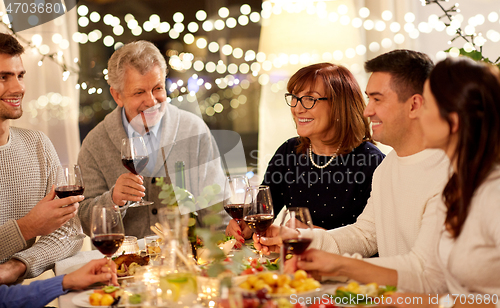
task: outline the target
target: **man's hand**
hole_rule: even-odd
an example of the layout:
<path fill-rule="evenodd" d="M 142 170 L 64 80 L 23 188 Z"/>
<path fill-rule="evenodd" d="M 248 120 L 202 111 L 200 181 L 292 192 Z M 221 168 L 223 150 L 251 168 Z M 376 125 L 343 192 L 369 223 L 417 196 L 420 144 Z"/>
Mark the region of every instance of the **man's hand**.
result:
<path fill-rule="evenodd" d="M 280 252 L 280 247 L 282 244 L 282 240 L 280 236 L 280 227 L 275 225 L 271 225 L 266 231 L 264 235 L 258 236 L 255 234 L 253 235 L 254 245 L 257 250 L 262 251 L 263 254 L 268 255 L 272 252 Z M 283 227 L 290 230 L 294 232 L 292 229 Z"/>
<path fill-rule="evenodd" d="M 234 236 L 237 241 L 238 242 L 234 245 L 238 248 L 239 248 L 245 243 L 245 239 L 249 239 L 252 235 L 252 231 L 251 230 L 246 223 L 242 220 L 241 220 L 239 226 L 238 223 L 233 219 L 231 219 L 227 227 L 225 232 L 227 236 Z"/>
<path fill-rule="evenodd" d="M 11 259 L 6 262 L 2 264 L 0 264 L 0 285 L 3 284 L 11 284 L 17 281 L 19 277 L 23 276 L 26 270 L 26 265 L 22 262 L 16 259 Z"/>
<path fill-rule="evenodd" d="M 73 196 L 61 199 L 55 199 L 55 187 L 53 186 L 51 191 L 39 202 L 32 208 L 28 214 L 17 221 L 19 227 L 25 239 L 28 240 L 37 236 L 41 236 L 50 234 L 63 225 L 69 220 L 75 216 L 79 206 L 79 202 L 84 200 L 84 196 Z"/>
<path fill-rule="evenodd" d="M 81 268 L 68 274 L 64 276 L 62 283 L 63 289 L 66 290 L 70 289 L 77 290 L 85 289 L 88 286 L 97 282 L 108 283 L 110 282 L 118 287 L 118 283 L 116 273 L 116 266 L 114 262 L 105 258 L 102 259 L 92 260 Z"/>
<path fill-rule="evenodd" d="M 143 185 L 143 177 L 132 173 L 125 173 L 120 176 L 117 180 L 114 187 L 112 197 L 114 204 L 121 206 L 125 205 L 129 201 L 133 201 L 137 202 L 141 200 L 141 198 L 145 196 L 145 188 Z"/>

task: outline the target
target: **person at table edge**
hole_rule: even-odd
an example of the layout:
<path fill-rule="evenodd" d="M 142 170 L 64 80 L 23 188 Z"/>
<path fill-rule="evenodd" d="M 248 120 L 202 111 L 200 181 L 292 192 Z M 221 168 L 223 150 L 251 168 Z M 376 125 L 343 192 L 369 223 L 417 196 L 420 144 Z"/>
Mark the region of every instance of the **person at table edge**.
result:
<path fill-rule="evenodd" d="M 60 199 L 55 199 L 54 185 L 60 164 L 58 156 L 48 137 L 39 131 L 29 130 L 10 126 L 10 120 L 22 117 L 22 102 L 25 92 L 24 76 L 25 72 L 21 56 L 25 49 L 12 35 L 0 33 L 0 202 L 2 209 L 0 216 L 0 241 L 2 245 L 0 252 L 0 283 L 12 283 L 37 276 L 49 269 L 53 268 L 55 262 L 73 255 L 80 250 L 83 240 L 72 240 L 64 235 L 79 232 L 74 219 L 79 203 L 84 196 L 76 196 Z M 37 235 L 41 237 L 35 242 Z"/>
<path fill-rule="evenodd" d="M 156 46 L 148 41 L 137 41 L 125 45 L 113 53 L 108 62 L 108 81 L 111 93 L 118 107 L 105 117 L 105 119 L 89 132 L 82 144 L 78 159 L 86 185 L 85 198 L 80 207 L 79 214 L 84 232 L 89 235 L 91 211 L 93 205 L 99 202 L 117 205 L 121 207 L 126 234 L 141 238 L 152 233 L 149 227 L 159 221 L 158 210 L 163 206 L 158 198 L 161 188 L 155 185 L 155 177 L 161 176 L 175 185 L 174 166 L 176 161 L 184 161 L 186 165 L 186 189 L 197 196 L 205 186 L 217 183 L 223 188 L 224 177 L 216 144 L 206 124 L 194 114 L 180 109 L 166 102 L 167 98 L 165 84 L 167 69 L 165 60 Z M 147 145 L 150 157 L 148 164 L 140 176 L 127 171 L 122 163 L 120 150 L 122 138 L 142 135 Z M 126 208 L 127 201 L 138 202 L 141 197 L 155 203 L 147 206 Z M 197 220 L 198 226 L 202 225 L 202 216 L 210 209 L 201 209 Z M 230 217 L 222 210 L 219 214 L 228 221 Z M 142 120 L 142 114 L 147 124 L 147 129 Z"/>
<path fill-rule="evenodd" d="M 449 168 L 449 160 L 442 151 L 434 149 L 425 149 L 422 127 L 417 117 L 423 104 L 423 85 L 433 67 L 433 63 L 426 54 L 410 50 L 394 50 L 366 62 L 365 70 L 372 73 L 367 84 L 366 93 L 370 100 L 363 114 L 371 119 L 374 139 L 394 148 L 377 168 L 373 176 L 371 195 L 365 208 L 354 224 L 332 230 L 299 230 L 305 234 L 311 231 L 313 240 L 310 247 L 341 255 L 359 253 L 367 262 L 395 269 L 409 269 L 417 272 L 423 270 L 427 245 L 435 238 L 434 229 L 437 218 L 434 211 L 440 202 L 440 194 L 446 182 Z M 255 248 L 276 250 L 280 244 L 278 228 L 272 227 L 266 231 L 269 237 L 260 238 L 261 243 L 268 246 L 263 247 L 257 242 Z M 364 273 L 354 272 L 351 277 L 362 282 Z M 368 258 L 377 252 L 380 258 Z"/>
<path fill-rule="evenodd" d="M 115 266 L 109 267 L 112 262 L 102 257 L 102 259 L 92 260 L 77 270 L 65 275 L 61 275 L 47 279 L 34 281 L 28 285 L 14 285 L 12 286 L 0 285 L 0 306 L 5 307 L 19 307 L 34 308 L 43 307 L 51 301 L 58 297 L 67 293 L 71 290 L 82 290 L 97 282 L 106 283 L 111 283 L 118 286 Z"/>

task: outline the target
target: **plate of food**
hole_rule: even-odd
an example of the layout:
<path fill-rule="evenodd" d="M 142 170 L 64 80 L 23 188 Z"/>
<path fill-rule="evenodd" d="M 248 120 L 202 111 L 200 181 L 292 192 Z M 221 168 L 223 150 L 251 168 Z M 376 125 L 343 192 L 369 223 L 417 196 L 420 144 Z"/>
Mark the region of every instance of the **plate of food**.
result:
<path fill-rule="evenodd" d="M 217 243 L 218 247 L 222 250 L 225 255 L 228 256 L 237 240 L 232 236 L 226 236 L 225 238 Z M 209 263 L 212 259 L 210 256 L 210 250 L 202 246 L 198 248 L 197 249 L 197 255 L 198 261 L 200 264 Z"/>
<path fill-rule="evenodd" d="M 345 307 L 355 307 L 360 306 L 369 307 L 373 307 L 383 303 L 384 298 L 391 296 L 398 289 L 393 286 L 380 286 L 376 283 L 362 284 L 356 282 L 352 282 L 346 285 L 337 287 L 334 294 L 330 294 L 331 301 L 338 306 Z"/>
<path fill-rule="evenodd" d="M 137 254 L 123 254 L 113 259 L 117 267 L 117 275 L 119 280 L 128 279 L 132 278 L 138 267 L 145 266 L 149 264 L 149 256 L 141 256 Z"/>
<path fill-rule="evenodd" d="M 120 298 L 123 293 L 123 289 L 113 286 L 106 286 L 100 289 L 84 291 L 76 295 L 72 298 L 72 302 L 79 307 L 108 307 L 112 305 L 116 300 L 120 301 Z M 118 307 L 124 307 L 124 304 L 119 302 Z"/>
<path fill-rule="evenodd" d="M 253 275 L 239 276 L 234 278 L 233 284 L 236 285 L 238 290 L 243 293 L 255 293 L 260 298 L 272 298 L 289 297 L 293 294 L 300 296 L 311 296 L 323 290 L 322 285 L 316 280 L 314 278 L 308 277 L 306 272 L 302 270 L 297 270 L 293 275 L 281 274 L 281 275 L 271 271 L 266 271 Z"/>

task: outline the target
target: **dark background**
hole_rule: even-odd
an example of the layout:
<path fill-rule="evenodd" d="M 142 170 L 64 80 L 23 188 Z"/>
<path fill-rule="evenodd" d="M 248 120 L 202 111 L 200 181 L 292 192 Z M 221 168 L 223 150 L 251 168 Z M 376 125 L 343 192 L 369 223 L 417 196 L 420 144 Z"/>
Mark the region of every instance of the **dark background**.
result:
<path fill-rule="evenodd" d="M 237 59 L 231 56 L 225 56 L 221 52 L 211 53 L 207 48 L 199 49 L 194 43 L 190 45 L 185 44 L 182 38 L 188 32 L 187 25 L 192 21 L 198 22 L 199 30 L 193 34 L 195 38 L 204 37 L 208 43 L 215 41 L 224 41 L 235 48 L 240 47 L 244 52 L 251 49 L 257 52 L 259 47 L 260 23 L 249 22 L 245 27 L 238 24 L 235 28 L 227 28 L 205 32 L 202 28 L 202 22 L 196 20 L 195 15 L 198 10 L 204 10 L 207 14 L 207 19 L 223 19 L 218 14 L 219 8 L 226 7 L 231 11 L 229 17 L 239 18 L 241 5 L 246 4 L 250 5 L 253 12 L 261 12 L 261 0 L 229 0 L 187 0 L 183 1 L 147 0 L 126 1 L 122 0 L 78 1 L 78 6 L 85 5 L 89 10 L 87 17 L 94 11 L 99 12 L 101 19 L 96 23 L 90 21 L 88 26 L 79 28 L 79 32 L 87 34 L 97 28 L 102 32 L 102 38 L 93 43 L 80 44 L 80 84 L 86 82 L 87 88 L 80 91 L 80 116 L 79 123 L 81 140 L 83 140 L 89 131 L 103 119 L 105 115 L 112 111 L 116 106 L 109 92 L 109 87 L 104 79 L 103 71 L 107 66 L 107 61 L 114 51 L 114 47 L 105 47 L 102 39 L 108 35 L 114 36 L 116 42 L 126 43 L 137 40 L 147 40 L 153 42 L 160 50 L 166 59 L 169 72 L 167 78 L 174 81 L 181 79 L 186 83 L 189 77 L 196 73 L 201 78 L 212 83 L 212 89 L 200 88 L 196 95 L 200 106 L 208 107 L 214 103 L 209 99 L 215 92 L 220 98 L 219 102 L 225 107 L 223 111 L 210 116 L 203 112 L 203 119 L 211 129 L 219 129 L 232 130 L 240 134 L 244 147 L 248 165 L 257 163 L 249 154 L 253 150 L 257 149 L 258 131 L 258 107 L 260 96 L 260 85 L 252 75 L 233 75 L 236 77 L 250 80 L 249 89 L 242 89 L 241 93 L 247 97 L 247 103 L 238 107 L 237 115 L 228 116 L 232 109 L 229 102 L 238 95 L 231 96 L 227 89 L 219 89 L 215 84 L 215 79 L 229 75 L 229 73 L 219 74 L 205 71 L 197 72 L 192 68 L 183 72 L 174 70 L 168 65 L 170 56 L 188 52 L 194 55 L 193 63 L 197 60 L 217 63 L 222 60 L 227 65 L 231 63 L 239 64 L 244 62 L 244 57 Z M 132 14 L 141 26 L 153 14 L 159 15 L 161 22 L 165 21 L 174 27 L 173 15 L 177 12 L 183 13 L 185 29 L 176 40 L 171 39 L 168 33 L 158 33 L 154 28 L 151 32 L 143 31 L 138 37 L 132 34 L 125 21 L 125 15 Z M 114 35 L 112 26 L 104 24 L 103 19 L 107 13 L 120 18 L 120 24 L 125 30 L 121 36 Z M 88 94 L 88 88 L 102 88 L 102 94 Z M 186 93 L 175 91 L 168 95 L 173 98 Z"/>

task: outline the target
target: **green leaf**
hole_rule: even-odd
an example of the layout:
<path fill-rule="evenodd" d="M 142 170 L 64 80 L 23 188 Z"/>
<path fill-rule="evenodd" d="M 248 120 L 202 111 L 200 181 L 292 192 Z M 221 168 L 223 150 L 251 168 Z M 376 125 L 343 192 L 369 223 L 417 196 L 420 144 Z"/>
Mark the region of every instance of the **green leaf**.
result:
<path fill-rule="evenodd" d="M 466 56 L 476 61 L 478 61 L 491 62 L 486 58 L 484 58 L 481 52 L 476 50 L 474 50 L 470 52 L 465 51 L 465 49 L 464 48 L 460 48 L 459 51 L 460 51 L 460 55 Z M 455 47 L 452 47 L 444 51 L 446 52 L 450 52 L 451 49 Z M 485 60 L 487 61 L 484 61 Z"/>
<path fill-rule="evenodd" d="M 197 198 L 199 199 L 197 203 L 198 203 L 197 206 L 198 206 L 197 209 L 203 209 L 207 207 L 208 206 L 208 202 L 203 198 Z"/>
<path fill-rule="evenodd" d="M 171 198 L 171 196 L 170 192 L 168 192 L 163 190 L 163 191 L 160 192 L 158 198 L 161 199 L 167 199 Z"/>
<path fill-rule="evenodd" d="M 194 218 L 190 217 L 188 221 L 188 227 L 194 226 L 196 224 L 196 220 Z"/>
<path fill-rule="evenodd" d="M 278 270 L 279 269 L 279 265 L 277 264 L 273 264 L 268 260 L 266 260 L 266 263 L 262 265 L 264 266 L 270 271 Z"/>
<path fill-rule="evenodd" d="M 185 201 L 181 203 L 181 204 L 187 208 L 191 211 L 192 211 L 196 210 L 195 203 L 194 203 L 190 200 L 186 201 Z"/>
<path fill-rule="evenodd" d="M 164 181 L 163 177 L 156 177 L 155 180 L 155 185 L 158 186 L 163 186 L 164 182 Z"/>
<path fill-rule="evenodd" d="M 220 185 L 216 184 L 214 184 L 212 185 L 213 193 L 215 194 L 219 194 L 221 192 L 221 188 Z"/>
<path fill-rule="evenodd" d="M 207 273 L 209 277 L 216 277 L 218 276 L 225 271 L 225 267 L 222 264 L 218 263 L 214 263 L 208 268 Z"/>
<path fill-rule="evenodd" d="M 165 184 L 162 186 L 162 190 L 165 191 L 173 191 L 173 188 L 171 184 Z"/>
<path fill-rule="evenodd" d="M 205 215 L 202 220 L 204 224 L 204 225 L 209 226 L 216 225 L 220 225 L 222 222 L 222 218 L 220 215 L 216 214 L 207 214 L 209 215 Z"/>
<path fill-rule="evenodd" d="M 387 291 L 397 291 L 397 287 L 396 286 L 392 286 L 389 285 L 385 286 L 384 290 Z"/>
<path fill-rule="evenodd" d="M 214 194 L 214 191 L 212 187 L 211 186 L 207 186 L 203 188 L 202 194 L 206 195 L 210 195 Z"/>
<path fill-rule="evenodd" d="M 211 210 L 216 213 L 220 212 L 224 210 L 223 205 L 223 203 L 221 202 L 214 204 L 211 206 Z"/>

